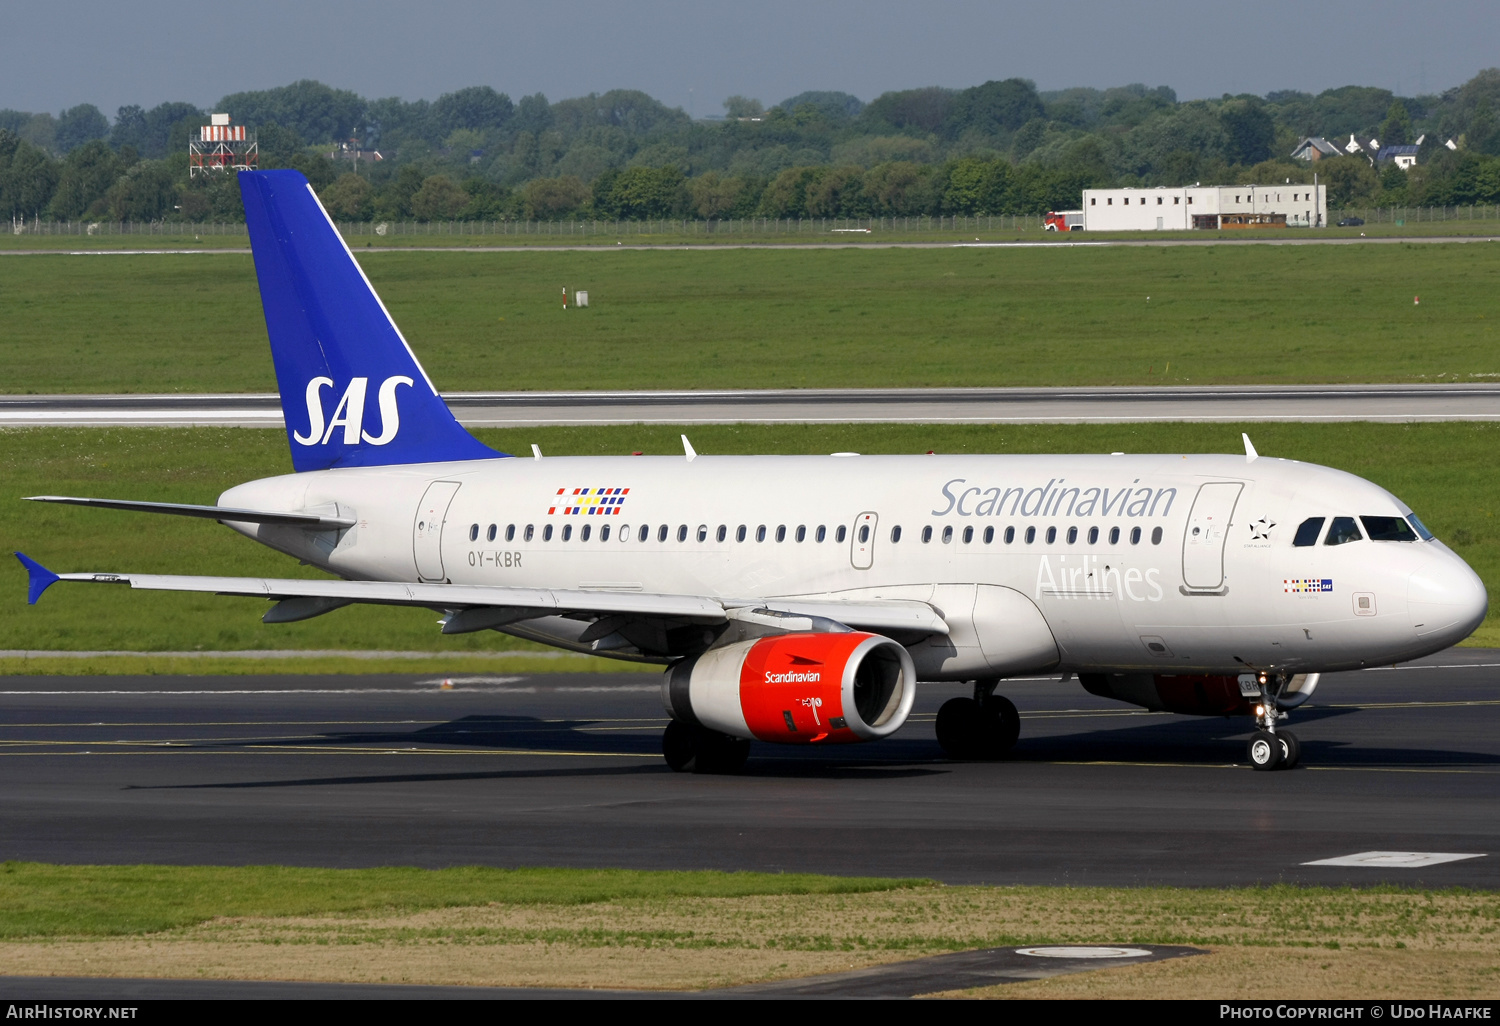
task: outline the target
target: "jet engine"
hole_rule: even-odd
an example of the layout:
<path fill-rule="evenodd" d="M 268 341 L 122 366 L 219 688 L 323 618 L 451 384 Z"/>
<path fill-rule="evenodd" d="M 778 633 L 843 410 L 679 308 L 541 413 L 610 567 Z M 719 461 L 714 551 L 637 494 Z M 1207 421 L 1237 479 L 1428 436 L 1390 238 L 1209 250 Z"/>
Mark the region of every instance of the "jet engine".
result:
<path fill-rule="evenodd" d="M 730 643 L 674 665 L 663 675 L 663 702 L 674 719 L 734 737 L 789 744 L 855 743 L 883 738 L 900 728 L 912 708 L 917 677 L 906 649 L 887 637 L 861 632 L 792 633 Z"/>

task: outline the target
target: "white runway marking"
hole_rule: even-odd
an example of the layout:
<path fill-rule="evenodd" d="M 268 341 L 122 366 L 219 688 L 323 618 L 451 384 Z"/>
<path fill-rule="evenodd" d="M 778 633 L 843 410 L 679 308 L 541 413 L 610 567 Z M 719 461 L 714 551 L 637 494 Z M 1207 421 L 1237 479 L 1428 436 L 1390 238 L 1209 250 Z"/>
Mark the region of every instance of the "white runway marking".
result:
<path fill-rule="evenodd" d="M 1368 867 L 1373 868 L 1419 868 L 1475 858 L 1485 857 L 1485 853 L 1454 853 L 1370 851 L 1351 855 L 1302 863 L 1308 866 Z"/>
<path fill-rule="evenodd" d="M 1102 959 L 1144 957 L 1152 955 L 1150 950 L 1139 948 L 1083 946 L 1057 946 L 1053 947 L 1016 948 L 1016 954 L 1036 957 L 1057 958 Z"/>

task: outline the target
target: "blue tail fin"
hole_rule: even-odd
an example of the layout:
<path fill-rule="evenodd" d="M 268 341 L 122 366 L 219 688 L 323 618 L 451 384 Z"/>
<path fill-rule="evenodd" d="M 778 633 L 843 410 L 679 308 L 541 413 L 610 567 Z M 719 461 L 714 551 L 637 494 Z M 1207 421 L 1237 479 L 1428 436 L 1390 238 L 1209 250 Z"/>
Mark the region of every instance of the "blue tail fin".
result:
<path fill-rule="evenodd" d="M 240 171 L 239 180 L 294 467 L 298 472 L 336 467 L 373 466 L 493 458 L 503 455 L 483 445 L 459 425 L 434 388 L 305 178 L 297 170 Z"/>

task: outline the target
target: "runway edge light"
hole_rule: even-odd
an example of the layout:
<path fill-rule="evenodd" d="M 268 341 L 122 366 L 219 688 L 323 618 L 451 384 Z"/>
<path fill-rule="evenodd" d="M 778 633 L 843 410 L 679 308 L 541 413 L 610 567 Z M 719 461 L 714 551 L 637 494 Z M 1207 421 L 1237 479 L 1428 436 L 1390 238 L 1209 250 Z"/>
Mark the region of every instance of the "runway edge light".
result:
<path fill-rule="evenodd" d="M 28 605 L 35 605 L 45 590 L 60 579 L 58 575 L 52 572 L 34 560 L 17 551 L 13 553 L 28 572 Z"/>

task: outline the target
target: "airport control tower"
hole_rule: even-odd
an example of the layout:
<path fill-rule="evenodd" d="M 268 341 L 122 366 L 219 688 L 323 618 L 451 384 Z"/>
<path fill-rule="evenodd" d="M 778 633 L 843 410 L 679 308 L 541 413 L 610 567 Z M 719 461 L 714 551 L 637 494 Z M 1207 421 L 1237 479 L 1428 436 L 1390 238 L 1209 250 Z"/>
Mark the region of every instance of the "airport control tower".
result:
<path fill-rule="evenodd" d="M 255 170 L 258 166 L 258 146 L 256 134 L 242 125 L 232 125 L 229 113 L 213 113 L 209 125 L 203 126 L 189 141 L 189 164 L 190 178 L 201 174 L 222 173 L 243 170 Z"/>

